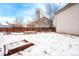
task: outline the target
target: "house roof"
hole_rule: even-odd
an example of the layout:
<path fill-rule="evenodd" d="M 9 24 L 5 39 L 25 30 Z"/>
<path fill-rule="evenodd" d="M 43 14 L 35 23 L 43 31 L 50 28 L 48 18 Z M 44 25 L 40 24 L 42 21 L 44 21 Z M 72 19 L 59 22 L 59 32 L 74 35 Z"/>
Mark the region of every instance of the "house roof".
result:
<path fill-rule="evenodd" d="M 11 26 L 7 25 L 0 25 L 0 28 L 11 28 Z"/>
<path fill-rule="evenodd" d="M 63 11 L 76 4 L 77 3 L 70 3 L 66 5 L 62 8 L 60 9 L 55 13 L 57 14 Z"/>

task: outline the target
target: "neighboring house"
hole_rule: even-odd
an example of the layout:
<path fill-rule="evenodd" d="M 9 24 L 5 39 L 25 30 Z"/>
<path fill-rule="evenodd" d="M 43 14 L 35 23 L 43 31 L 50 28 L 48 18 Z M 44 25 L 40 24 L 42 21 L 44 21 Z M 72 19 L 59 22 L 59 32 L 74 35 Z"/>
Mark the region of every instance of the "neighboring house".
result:
<path fill-rule="evenodd" d="M 11 26 L 7 25 L 0 25 L 0 28 L 11 28 Z"/>
<path fill-rule="evenodd" d="M 79 35 L 79 4 L 77 3 L 72 3 L 70 4 L 69 4 L 57 12 L 56 15 L 57 19 L 56 17 L 56 32 L 62 33 L 66 33 L 71 34 Z"/>
<path fill-rule="evenodd" d="M 13 23 L 5 22 L 11 27 L 22 27 L 22 25 L 17 23 Z"/>
<path fill-rule="evenodd" d="M 26 25 L 29 27 L 40 28 L 49 28 L 50 26 L 50 20 L 48 18 L 44 17 L 43 17 L 38 20 L 33 21 Z"/>
<path fill-rule="evenodd" d="M 22 31 L 23 28 L 22 28 L 20 24 L 12 23 L 6 22 L 7 25 L 1 24 L 0 25 L 0 32 L 18 32 Z"/>

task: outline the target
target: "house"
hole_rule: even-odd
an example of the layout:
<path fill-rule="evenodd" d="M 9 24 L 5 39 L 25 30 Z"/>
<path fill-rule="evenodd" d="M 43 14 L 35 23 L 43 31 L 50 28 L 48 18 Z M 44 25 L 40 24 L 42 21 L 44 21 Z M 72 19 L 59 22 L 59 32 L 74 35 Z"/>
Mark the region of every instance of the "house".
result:
<path fill-rule="evenodd" d="M 48 18 L 44 17 L 43 17 L 38 20 L 33 21 L 26 25 L 28 25 L 28 27 L 29 27 L 42 28 L 49 28 L 50 26 L 50 20 Z"/>
<path fill-rule="evenodd" d="M 35 31 L 41 31 L 39 32 L 43 31 L 47 32 L 48 31 L 55 31 L 55 28 L 53 27 L 51 28 L 50 24 L 50 20 L 48 18 L 44 17 L 41 18 L 31 22 L 26 25 L 28 29 L 29 27 L 30 29 L 28 30 Z"/>
<path fill-rule="evenodd" d="M 71 3 L 69 4 L 60 10 L 56 13 L 56 32 L 61 33 L 65 33 L 70 34 L 79 35 L 79 4 L 77 3 L 78 4 L 72 3 L 74 4 Z"/>

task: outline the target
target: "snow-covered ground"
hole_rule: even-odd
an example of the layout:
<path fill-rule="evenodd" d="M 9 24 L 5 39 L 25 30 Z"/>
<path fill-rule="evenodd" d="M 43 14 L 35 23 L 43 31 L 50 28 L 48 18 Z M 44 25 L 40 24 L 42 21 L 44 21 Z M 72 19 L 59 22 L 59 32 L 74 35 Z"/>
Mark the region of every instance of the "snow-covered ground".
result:
<path fill-rule="evenodd" d="M 17 34 L 15 35 L 13 34 L 9 35 L 11 34 L 7 35 L 3 35 L 1 32 L 0 37 L 0 41 L 2 41 L 0 44 L 2 45 L 6 44 L 5 45 L 10 43 L 15 42 L 22 40 L 24 40 L 24 39 L 29 41 L 30 42 L 34 43 L 34 46 L 30 46 L 32 47 L 26 49 L 23 51 L 21 51 L 10 56 L 79 56 L 79 37 L 75 36 L 68 35 L 64 34 L 60 34 L 51 32 L 45 33 L 41 32 L 43 33 L 31 34 L 24 34 L 24 36 L 21 32 L 21 34 Z"/>

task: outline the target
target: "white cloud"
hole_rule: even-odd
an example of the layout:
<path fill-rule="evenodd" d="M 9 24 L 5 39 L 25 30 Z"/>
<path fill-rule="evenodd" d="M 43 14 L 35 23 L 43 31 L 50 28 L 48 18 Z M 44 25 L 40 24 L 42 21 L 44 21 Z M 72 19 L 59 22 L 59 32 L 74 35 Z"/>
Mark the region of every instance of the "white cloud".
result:
<path fill-rule="evenodd" d="M 10 23 L 14 22 L 15 18 L 9 17 L 0 17 L 0 23 L 4 25 L 7 25 L 6 22 L 10 22 Z"/>

